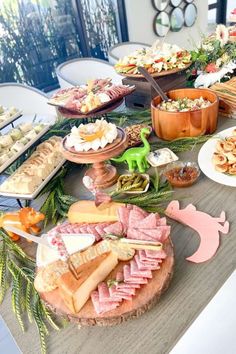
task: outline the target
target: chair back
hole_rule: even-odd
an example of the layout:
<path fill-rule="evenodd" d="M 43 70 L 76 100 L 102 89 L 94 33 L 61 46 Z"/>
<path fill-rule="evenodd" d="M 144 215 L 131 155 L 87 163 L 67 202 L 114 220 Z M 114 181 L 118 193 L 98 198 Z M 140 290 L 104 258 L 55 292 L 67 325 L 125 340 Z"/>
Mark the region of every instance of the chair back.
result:
<path fill-rule="evenodd" d="M 38 114 L 36 115 L 51 117 L 55 122 L 56 116 L 56 112 L 55 107 L 51 106 L 47 104 L 48 98 L 46 94 L 39 90 L 29 86 L 21 84 L 15 83 L 4 83 L 0 85 L 0 104 L 8 108 L 12 106 L 16 107 L 18 109 L 23 111 L 23 115 L 33 115 Z"/>
<path fill-rule="evenodd" d="M 113 83 L 120 84 L 122 79 L 122 77 L 116 73 L 112 65 L 106 61 L 98 59 L 90 58 L 80 58 L 78 59 L 70 60 L 58 66 L 56 70 L 57 75 L 59 82 L 61 88 L 65 88 L 72 87 L 78 85 L 85 84 L 88 80 L 100 78 L 111 78 Z"/>
<path fill-rule="evenodd" d="M 136 50 L 139 49 L 152 47 L 149 45 L 144 43 L 136 42 L 121 42 L 123 43 L 119 43 L 109 49 L 108 54 L 108 58 L 109 62 L 113 65 L 120 59 L 130 54 Z"/>

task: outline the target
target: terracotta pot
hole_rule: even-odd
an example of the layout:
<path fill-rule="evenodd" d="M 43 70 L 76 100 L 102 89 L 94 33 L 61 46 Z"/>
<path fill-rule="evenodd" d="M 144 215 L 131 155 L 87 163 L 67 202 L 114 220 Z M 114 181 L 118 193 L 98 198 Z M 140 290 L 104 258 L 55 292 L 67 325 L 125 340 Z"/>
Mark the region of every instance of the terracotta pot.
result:
<path fill-rule="evenodd" d="M 165 140 L 171 140 L 183 137 L 193 137 L 207 134 L 211 134 L 216 130 L 219 105 L 219 99 L 215 93 L 207 89 L 201 89 L 186 88 L 182 89 L 178 89 L 167 92 L 167 96 L 172 99 L 184 98 L 187 97 L 191 99 L 194 99 L 202 97 L 213 103 L 205 108 L 193 111 L 183 112 L 170 112 L 158 109 L 157 106 L 162 100 L 160 96 L 154 98 L 151 103 L 151 111 L 153 128 L 157 136 Z"/>

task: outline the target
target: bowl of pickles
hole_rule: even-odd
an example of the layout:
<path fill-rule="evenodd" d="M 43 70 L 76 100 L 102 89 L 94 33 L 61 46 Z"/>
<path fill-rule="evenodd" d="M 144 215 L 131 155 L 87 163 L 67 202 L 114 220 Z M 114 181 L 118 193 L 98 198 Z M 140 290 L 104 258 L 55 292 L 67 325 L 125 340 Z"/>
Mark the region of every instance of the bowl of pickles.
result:
<path fill-rule="evenodd" d="M 119 177 L 117 183 L 117 192 L 122 192 L 126 194 L 141 194 L 147 192 L 148 189 L 150 185 L 150 178 L 148 174 L 145 174 L 134 173 L 130 174 L 124 174 Z"/>

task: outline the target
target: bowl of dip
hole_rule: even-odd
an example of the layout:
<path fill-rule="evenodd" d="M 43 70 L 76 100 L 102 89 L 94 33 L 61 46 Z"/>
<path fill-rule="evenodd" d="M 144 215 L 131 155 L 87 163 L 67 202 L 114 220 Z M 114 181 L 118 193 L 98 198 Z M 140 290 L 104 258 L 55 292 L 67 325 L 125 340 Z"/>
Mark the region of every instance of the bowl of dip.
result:
<path fill-rule="evenodd" d="M 173 187 L 183 188 L 184 187 L 188 187 L 195 183 L 197 180 L 200 174 L 200 170 L 198 166 L 195 162 L 187 162 L 177 161 L 179 162 L 174 162 L 170 164 L 164 169 L 163 174 L 165 177 Z"/>
<path fill-rule="evenodd" d="M 159 95 L 152 100 L 151 104 L 152 126 L 157 136 L 165 140 L 171 140 L 184 137 L 194 137 L 207 134 L 211 134 L 216 130 L 219 105 L 219 100 L 216 94 L 212 90 L 204 89 L 185 88 L 183 89 L 172 90 L 167 93 L 169 100 L 164 102 Z"/>

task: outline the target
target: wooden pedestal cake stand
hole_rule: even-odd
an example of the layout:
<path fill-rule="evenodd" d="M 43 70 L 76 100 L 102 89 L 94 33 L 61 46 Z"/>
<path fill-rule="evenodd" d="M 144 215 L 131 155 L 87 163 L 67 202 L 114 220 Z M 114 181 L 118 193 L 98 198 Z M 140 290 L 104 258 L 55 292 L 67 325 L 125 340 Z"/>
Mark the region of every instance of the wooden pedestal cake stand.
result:
<path fill-rule="evenodd" d="M 141 285 L 140 289 L 136 289 L 136 293 L 133 297 L 131 301 L 123 300 L 120 306 L 119 306 L 114 310 L 98 315 L 95 311 L 91 299 L 89 299 L 79 313 L 75 314 L 71 313 L 69 309 L 66 306 L 60 294 L 58 289 L 52 290 L 54 291 L 40 293 L 40 297 L 53 312 L 68 319 L 72 322 L 75 322 L 82 326 L 92 326 L 96 325 L 103 326 L 110 326 L 119 324 L 130 319 L 138 317 L 151 308 L 157 303 L 161 296 L 168 287 L 173 274 L 174 260 L 173 246 L 169 237 L 163 246 L 163 248 L 168 256 L 162 263 L 160 269 L 152 272 L 152 279 L 149 280 L 147 284 Z M 123 269 L 123 266 L 129 262 L 119 262 L 115 269 L 111 272 L 106 280 L 114 278 L 118 271 Z"/>
<path fill-rule="evenodd" d="M 109 164 L 105 163 L 105 161 L 111 158 L 119 155 L 127 148 L 128 144 L 128 140 L 124 130 L 118 127 L 118 135 L 116 139 L 112 143 L 107 145 L 104 149 L 101 148 L 96 151 L 92 150 L 80 152 L 76 152 L 73 148 L 69 150 L 66 146 L 66 137 L 64 138 L 63 143 L 63 154 L 66 159 L 73 162 L 78 163 L 91 163 L 94 165 L 86 171 L 85 175 L 90 176 L 93 180 L 96 187 L 100 189 L 109 187 L 113 185 L 117 180 L 118 176 L 117 171 L 115 167 Z"/>

